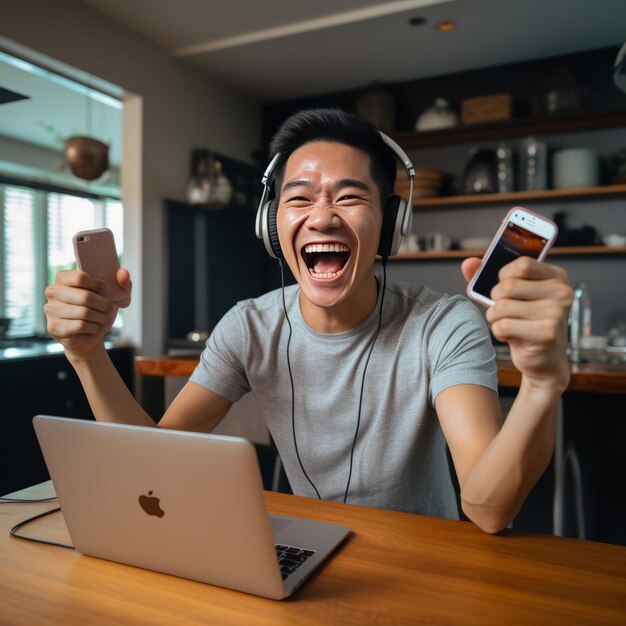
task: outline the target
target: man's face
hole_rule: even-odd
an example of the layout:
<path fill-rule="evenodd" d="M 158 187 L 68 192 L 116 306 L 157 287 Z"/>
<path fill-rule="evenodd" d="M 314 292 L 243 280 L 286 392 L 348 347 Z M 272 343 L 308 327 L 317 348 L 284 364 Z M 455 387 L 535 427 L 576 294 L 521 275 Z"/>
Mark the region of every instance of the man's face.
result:
<path fill-rule="evenodd" d="M 310 305 L 326 309 L 343 305 L 361 307 L 366 305 L 364 298 L 370 301 L 373 293 L 375 302 L 376 285 L 373 270 L 373 266 L 379 242 L 382 219 L 380 192 L 370 174 L 370 156 L 365 152 L 341 143 L 326 141 L 306 143 L 292 153 L 286 163 L 277 214 L 278 235 L 285 258 L 301 288 L 301 293 Z"/>

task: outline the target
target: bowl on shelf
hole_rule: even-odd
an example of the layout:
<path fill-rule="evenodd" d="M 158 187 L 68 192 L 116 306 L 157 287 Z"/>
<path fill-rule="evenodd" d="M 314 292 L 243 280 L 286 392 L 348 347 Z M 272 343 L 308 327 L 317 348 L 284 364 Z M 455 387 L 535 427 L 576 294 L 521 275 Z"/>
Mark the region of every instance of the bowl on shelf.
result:
<path fill-rule="evenodd" d="M 440 195 L 444 176 L 443 172 L 438 170 L 422 168 L 416 168 L 413 189 L 413 194 L 414 198 L 420 198 L 435 197 Z M 397 174 L 395 185 L 395 193 L 406 199 L 409 193 L 410 184 L 405 172 L 402 171 Z"/>
<path fill-rule="evenodd" d="M 621 247 L 626 246 L 626 235 L 614 233 L 610 233 L 602 236 L 601 239 L 604 245 L 608 247 Z"/>

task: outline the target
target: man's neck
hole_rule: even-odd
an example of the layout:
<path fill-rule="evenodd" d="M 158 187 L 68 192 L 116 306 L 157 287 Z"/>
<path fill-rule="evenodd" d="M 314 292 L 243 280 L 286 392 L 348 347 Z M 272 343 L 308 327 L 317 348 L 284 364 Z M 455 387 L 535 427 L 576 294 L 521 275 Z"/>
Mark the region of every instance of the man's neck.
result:
<path fill-rule="evenodd" d="M 375 307 L 378 296 L 378 284 L 376 278 L 372 273 L 371 278 L 358 293 L 358 297 L 344 301 L 335 306 L 321 307 L 312 303 L 304 297 L 301 290 L 300 295 L 300 306 L 302 318 L 311 329 L 317 332 L 327 334 L 334 334 L 348 331 L 357 326 L 366 319 Z"/>

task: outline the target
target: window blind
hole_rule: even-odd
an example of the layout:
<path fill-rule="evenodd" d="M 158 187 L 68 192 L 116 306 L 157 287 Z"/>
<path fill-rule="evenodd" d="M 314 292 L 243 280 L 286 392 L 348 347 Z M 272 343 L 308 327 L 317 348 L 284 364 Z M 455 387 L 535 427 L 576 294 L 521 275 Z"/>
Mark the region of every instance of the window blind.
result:
<path fill-rule="evenodd" d="M 4 316 L 13 319 L 9 336 L 20 336 L 32 334 L 35 328 L 35 318 L 38 299 L 36 292 L 36 263 L 35 244 L 36 236 L 35 199 L 36 192 L 26 188 L 5 186 L 3 196 L 4 200 L 2 244 L 4 275 L 3 288 Z"/>

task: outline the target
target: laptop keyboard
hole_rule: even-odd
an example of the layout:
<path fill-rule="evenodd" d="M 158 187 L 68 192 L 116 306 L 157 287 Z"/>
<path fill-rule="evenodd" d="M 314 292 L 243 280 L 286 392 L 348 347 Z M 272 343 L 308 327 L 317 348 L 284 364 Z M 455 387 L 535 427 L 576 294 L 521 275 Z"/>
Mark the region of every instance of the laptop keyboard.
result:
<path fill-rule="evenodd" d="M 281 544 L 276 544 L 275 548 L 281 571 L 282 579 L 284 580 L 306 561 L 311 556 L 315 553 L 314 551 L 292 546 L 289 546 Z"/>

